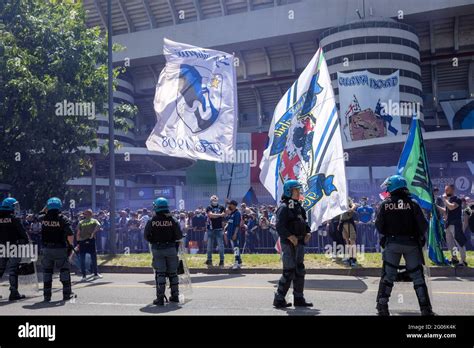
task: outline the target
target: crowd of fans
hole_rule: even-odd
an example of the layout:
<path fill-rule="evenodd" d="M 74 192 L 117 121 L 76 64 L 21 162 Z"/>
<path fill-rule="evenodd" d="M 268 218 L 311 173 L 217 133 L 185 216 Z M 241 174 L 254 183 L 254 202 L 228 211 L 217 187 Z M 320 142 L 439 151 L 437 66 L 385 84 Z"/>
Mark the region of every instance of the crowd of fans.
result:
<path fill-rule="evenodd" d="M 275 252 L 274 247 L 278 237 L 275 227 L 277 205 L 248 205 L 242 202 L 239 208 L 242 218 L 241 229 L 241 236 L 243 252 L 250 253 Z M 133 210 L 127 208 L 117 212 L 116 217 L 116 250 L 120 252 L 139 253 L 149 252 L 148 243 L 144 240 L 143 233 L 146 224 L 153 215 L 153 211 L 148 208 Z M 205 253 L 207 244 L 207 232 L 209 228 L 209 219 L 206 213 L 206 207 L 200 206 L 193 211 L 177 210 L 170 211 L 178 221 L 185 236 L 185 246 L 193 252 Z M 357 227 L 357 241 L 366 246 L 366 250 L 379 251 L 378 234 L 374 226 L 375 215 L 381 201 L 379 197 L 371 196 L 352 200 L 354 207 L 353 217 Z M 100 222 L 100 229 L 95 236 L 98 253 L 104 254 L 110 252 L 109 237 L 109 211 L 105 210 L 93 212 L 93 217 Z M 340 216 L 320 227 L 317 234 L 322 240 L 312 241 L 309 246 L 315 247 L 322 243 L 331 243 L 335 240 L 344 243 L 341 237 L 336 235 L 331 226 L 340 221 Z M 36 214 L 23 214 L 23 220 L 27 231 L 33 242 L 40 244 L 40 237 L 41 226 Z M 65 211 L 62 213 L 69 217 L 74 232 L 76 232 L 78 223 L 85 217 L 83 212 Z M 473 202 L 469 203 L 469 197 L 461 197 L 464 210 L 468 211 Z M 226 242 L 226 250 L 230 250 L 230 244 Z M 324 252 L 319 246 L 317 251 Z"/>

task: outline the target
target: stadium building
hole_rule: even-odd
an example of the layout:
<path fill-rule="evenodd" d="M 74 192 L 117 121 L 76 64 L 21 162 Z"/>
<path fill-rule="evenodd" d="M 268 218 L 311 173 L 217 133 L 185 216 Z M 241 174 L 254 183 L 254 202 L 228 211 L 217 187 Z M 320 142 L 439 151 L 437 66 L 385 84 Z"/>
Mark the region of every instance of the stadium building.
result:
<path fill-rule="evenodd" d="M 337 73 L 349 73 L 363 71 L 385 76 L 397 72 L 399 77 L 399 102 L 416 105 L 424 130 L 433 181 L 440 186 L 446 183 L 454 183 L 461 194 L 470 195 L 474 190 L 474 5 L 471 0 L 438 0 L 434 1 L 344 0 L 337 1 L 299 0 L 112 0 L 113 41 L 125 47 L 123 51 L 114 53 L 114 66 L 125 66 L 128 70 L 120 79 L 113 101 L 134 104 L 140 109 L 131 132 L 115 134 L 124 146 L 117 152 L 117 206 L 144 207 L 157 195 L 166 195 L 175 207 L 181 199 L 191 210 L 198 204 L 206 204 L 211 193 L 225 195 L 232 177 L 231 197 L 240 200 L 251 186 L 260 202 L 271 202 L 271 197 L 258 181 L 258 167 L 245 165 L 216 165 L 210 162 L 192 161 L 153 154 L 146 149 L 145 142 L 156 122 L 153 104 L 156 82 L 165 63 L 163 55 L 163 38 L 198 46 L 212 48 L 235 54 L 238 59 L 238 148 L 257 150 L 256 165 L 266 144 L 266 136 L 276 104 L 305 67 L 318 48 L 322 47 L 328 64 L 338 105 L 340 96 Z M 372 136 L 354 141 L 345 141 L 347 177 L 351 196 L 376 195 L 381 180 L 393 172 L 405 140 L 412 114 L 399 115 L 400 132 L 391 136 Z M 95 170 L 89 176 L 70 180 L 71 185 L 96 192 L 97 205 L 106 204 L 108 161 L 97 154 Z M 98 26 L 105 32 L 107 13 L 106 0 L 84 0 L 88 27 Z M 102 139 L 107 139 L 107 120 L 104 116 L 99 132 Z M 345 110 L 340 110 L 339 117 L 344 118 Z"/>

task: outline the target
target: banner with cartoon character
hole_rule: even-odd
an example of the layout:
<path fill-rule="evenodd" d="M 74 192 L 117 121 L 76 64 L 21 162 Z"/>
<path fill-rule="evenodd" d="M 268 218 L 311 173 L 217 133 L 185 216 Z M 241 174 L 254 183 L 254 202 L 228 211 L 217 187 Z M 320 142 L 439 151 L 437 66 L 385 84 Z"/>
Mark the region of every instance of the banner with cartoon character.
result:
<path fill-rule="evenodd" d="M 341 119 L 341 123 L 345 143 L 349 142 L 374 138 L 389 136 L 401 135 L 401 118 L 394 114 L 388 108 L 393 105 L 398 105 L 400 101 L 399 86 L 399 72 L 398 70 L 390 75 L 379 75 L 371 73 L 366 70 L 349 73 L 337 73 L 338 78 L 339 100 Z"/>
<path fill-rule="evenodd" d="M 329 220 L 347 210 L 347 191 L 343 150 L 337 111 L 334 95 L 327 66 L 321 49 L 319 49 L 303 72 L 277 104 L 269 131 L 269 143 L 260 162 L 260 181 L 278 202 L 283 192 L 283 184 L 286 180 L 293 179 L 299 180 L 303 187 L 304 202 L 303 207 L 310 212 L 311 227 L 314 231 L 325 221 Z"/>
<path fill-rule="evenodd" d="M 166 60 L 166 64 L 160 75 L 156 88 L 154 107 L 157 117 L 157 122 L 146 143 L 148 149 L 170 156 L 224 162 L 231 156 L 235 147 L 235 139 L 237 124 L 237 93 L 235 68 L 233 62 L 234 56 L 224 52 L 197 47 L 164 39 L 164 53 Z"/>

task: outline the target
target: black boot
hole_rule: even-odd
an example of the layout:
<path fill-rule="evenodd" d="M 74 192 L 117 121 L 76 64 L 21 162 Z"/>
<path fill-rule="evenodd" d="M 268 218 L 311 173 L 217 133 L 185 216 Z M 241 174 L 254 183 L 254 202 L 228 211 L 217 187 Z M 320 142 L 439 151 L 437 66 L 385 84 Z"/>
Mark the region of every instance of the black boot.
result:
<path fill-rule="evenodd" d="M 177 295 L 171 295 L 169 299 L 169 302 L 172 302 L 179 303 L 179 296 Z"/>
<path fill-rule="evenodd" d="M 432 308 L 429 296 L 428 290 L 426 284 L 420 284 L 422 285 L 417 285 L 414 287 L 416 293 L 420 308 L 421 314 L 423 316 L 432 316 L 436 315 L 432 310 Z"/>
<path fill-rule="evenodd" d="M 297 307 L 313 307 L 313 304 L 309 302 L 306 302 L 305 298 L 303 297 L 295 297 L 294 300 L 294 306 Z"/>
<path fill-rule="evenodd" d="M 71 292 L 69 293 L 63 293 L 63 301 L 67 301 L 73 299 L 73 298 L 77 298 L 77 295 L 75 293 Z"/>
<path fill-rule="evenodd" d="M 388 308 L 388 304 L 383 304 L 377 303 L 376 307 L 377 311 L 377 315 L 380 316 L 390 316 L 390 313 Z"/>
<path fill-rule="evenodd" d="M 21 295 L 17 290 L 13 290 L 10 292 L 9 301 L 14 301 L 18 300 L 26 298 L 25 297 L 25 295 Z"/>
<path fill-rule="evenodd" d="M 164 304 L 164 297 L 162 294 L 161 296 L 157 296 L 157 297 L 153 302 L 153 304 L 159 306 L 163 306 Z"/>
<path fill-rule="evenodd" d="M 61 282 L 63 286 L 63 301 L 67 301 L 69 300 L 77 297 L 77 295 L 72 292 L 71 280 L 65 280 L 65 281 L 61 281 Z"/>
<path fill-rule="evenodd" d="M 279 299 L 275 297 L 274 301 L 273 302 L 273 306 L 276 308 L 287 308 L 293 305 L 291 304 L 293 303 L 289 303 L 284 299 Z"/>
<path fill-rule="evenodd" d="M 9 301 L 14 301 L 18 300 L 26 298 L 25 297 L 25 295 L 21 295 L 18 291 L 14 292 L 11 292 L 9 297 Z"/>
<path fill-rule="evenodd" d="M 393 284 L 388 282 L 381 279 L 378 290 L 376 302 L 377 302 L 376 308 L 377 312 L 377 315 L 382 316 L 389 316 L 390 314 L 388 306 L 389 299 L 392 291 L 393 285 Z"/>
<path fill-rule="evenodd" d="M 44 302 L 49 302 L 51 301 L 52 291 L 52 282 L 44 282 L 43 291 L 44 298 Z"/>

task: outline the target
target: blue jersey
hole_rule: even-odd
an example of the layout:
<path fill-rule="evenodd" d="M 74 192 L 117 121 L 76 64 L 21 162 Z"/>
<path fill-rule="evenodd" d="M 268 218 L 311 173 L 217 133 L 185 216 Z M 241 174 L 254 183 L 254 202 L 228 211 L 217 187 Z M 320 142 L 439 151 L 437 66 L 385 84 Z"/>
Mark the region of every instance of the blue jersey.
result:
<path fill-rule="evenodd" d="M 229 215 L 227 223 L 227 233 L 229 237 L 233 237 L 232 236 L 236 231 L 236 227 L 237 229 L 237 238 L 239 237 L 240 227 L 241 218 L 241 214 L 238 209 L 236 209 Z"/>
<path fill-rule="evenodd" d="M 359 219 L 359 220 L 364 223 L 367 223 L 371 221 L 373 216 L 374 210 L 371 206 L 361 206 L 356 209 Z"/>

